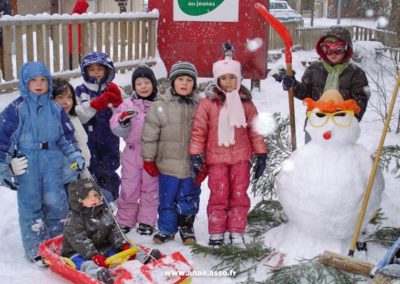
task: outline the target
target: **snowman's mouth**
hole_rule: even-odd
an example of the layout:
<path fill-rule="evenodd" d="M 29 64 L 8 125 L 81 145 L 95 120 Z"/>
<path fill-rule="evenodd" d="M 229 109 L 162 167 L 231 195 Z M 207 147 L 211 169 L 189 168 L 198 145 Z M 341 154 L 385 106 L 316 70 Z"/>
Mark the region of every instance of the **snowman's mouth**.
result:
<path fill-rule="evenodd" d="M 332 136 L 332 132 L 330 131 L 326 131 L 325 133 L 324 131 L 323 137 L 325 140 L 329 140 Z"/>

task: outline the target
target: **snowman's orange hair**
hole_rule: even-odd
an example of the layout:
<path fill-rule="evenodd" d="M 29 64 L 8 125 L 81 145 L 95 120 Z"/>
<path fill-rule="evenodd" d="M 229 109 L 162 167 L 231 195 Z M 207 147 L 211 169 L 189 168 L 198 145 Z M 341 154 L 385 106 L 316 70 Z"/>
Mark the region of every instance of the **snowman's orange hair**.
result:
<path fill-rule="evenodd" d="M 303 101 L 307 106 L 307 111 L 314 110 L 312 109 L 318 108 L 321 112 L 332 113 L 343 110 L 351 110 L 355 113 L 358 114 L 361 110 L 361 109 L 355 100 L 351 99 L 340 102 L 336 102 L 332 100 L 324 101 L 318 100 L 320 101 L 315 101 L 309 98 L 305 98 Z"/>

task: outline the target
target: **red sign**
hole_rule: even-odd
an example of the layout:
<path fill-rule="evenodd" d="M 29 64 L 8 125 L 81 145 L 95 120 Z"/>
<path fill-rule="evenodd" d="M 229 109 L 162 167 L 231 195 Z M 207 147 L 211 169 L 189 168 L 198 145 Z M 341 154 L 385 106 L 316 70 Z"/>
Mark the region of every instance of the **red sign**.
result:
<path fill-rule="evenodd" d="M 238 1 L 239 9 L 239 20 L 235 22 L 213 22 L 191 21 L 174 21 L 173 16 L 174 0 L 149 0 L 149 10 L 158 9 L 160 13 L 158 28 L 158 48 L 161 58 L 169 71 L 172 64 L 180 60 L 189 61 L 195 64 L 200 77 L 212 77 L 212 66 L 215 61 L 223 58 L 221 51 L 224 43 L 229 42 L 233 45 L 235 52 L 234 58 L 242 63 L 242 73 L 244 78 L 257 79 L 264 79 L 266 75 L 267 39 L 267 26 L 265 22 L 254 7 L 255 3 L 260 2 L 267 2 L 265 1 L 256 1 L 252 0 Z"/>

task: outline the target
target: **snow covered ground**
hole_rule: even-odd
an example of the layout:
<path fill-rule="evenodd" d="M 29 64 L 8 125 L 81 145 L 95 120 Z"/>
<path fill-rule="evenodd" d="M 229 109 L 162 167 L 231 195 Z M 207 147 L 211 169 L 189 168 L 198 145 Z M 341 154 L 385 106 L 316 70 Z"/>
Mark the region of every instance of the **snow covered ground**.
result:
<path fill-rule="evenodd" d="M 50 270 L 37 268 L 25 259 L 22 246 L 18 223 L 16 193 L 1 187 L 0 214 L 3 218 L 0 222 L 0 278 L 2 283 L 12 283 L 19 284 L 26 283 L 35 284 L 52 283 L 68 283 Z M 270 76 L 261 82 L 261 90 L 253 92 L 253 99 L 260 113 L 269 113 L 280 112 L 288 115 L 288 101 L 287 92 L 283 91 L 281 85 Z M 178 235 L 175 240 L 160 246 L 154 246 L 150 237 L 139 236 L 136 232 L 132 232 L 128 235 L 136 242 L 147 246 L 156 247 L 166 253 L 180 251 L 192 265 L 195 271 L 211 271 L 211 267 L 219 262 L 212 257 L 204 257 L 200 255 L 192 255 L 189 248 L 183 246 Z M 383 198 L 382 206 L 386 218 L 385 225 L 400 227 L 398 215 L 400 205 L 399 180 L 394 179 L 391 174 L 385 173 L 386 189 Z M 372 152 L 377 148 L 383 124 L 378 120 L 375 112 L 368 108 L 361 125 L 362 133 L 359 142 Z M 206 181 L 202 184 L 201 207 L 195 223 L 196 236 L 200 244 L 207 244 L 208 240 L 206 208 L 209 192 Z M 300 79 L 305 68 L 300 62 L 309 59 L 315 59 L 316 55 L 314 51 L 300 51 L 293 54 L 293 68 L 297 73 L 296 77 Z M 302 128 L 305 112 L 305 108 L 299 100 L 295 100 L 297 135 L 298 148 L 302 145 L 304 136 Z M 245 279 L 233 279 L 226 277 L 194 277 L 192 283 L 216 283 L 220 284 L 229 283 L 235 283 Z M 385 251 L 381 247 L 371 246 L 368 253 L 369 261 L 374 263 L 381 258 Z M 0 111 L 18 95 L 17 91 L 11 94 L 0 95 Z M 130 85 L 130 74 L 117 74 L 115 82 L 123 86 Z M 167 76 L 164 64 L 160 62 L 152 68 L 158 78 Z M 253 276 L 257 280 L 264 280 L 267 270 L 264 266 L 260 266 Z M 386 145 L 398 144 L 399 136 L 391 132 L 386 139 Z M 269 68 L 275 70 L 285 64 L 281 58 L 278 62 L 270 63 Z M 251 197 L 253 206 L 259 201 L 259 197 Z M 71 81 L 73 85 L 79 84 L 81 79 L 77 78 Z M 399 109 L 398 104 L 395 109 L 396 119 Z M 249 80 L 244 80 L 244 84 L 249 87 Z M 209 78 L 201 78 L 200 81 L 207 81 Z M 367 46 L 373 43 L 362 43 L 362 45 Z M 376 100 L 375 93 L 370 100 Z M 392 90 L 393 86 L 387 85 Z M 392 127 L 398 126 L 393 123 Z"/>

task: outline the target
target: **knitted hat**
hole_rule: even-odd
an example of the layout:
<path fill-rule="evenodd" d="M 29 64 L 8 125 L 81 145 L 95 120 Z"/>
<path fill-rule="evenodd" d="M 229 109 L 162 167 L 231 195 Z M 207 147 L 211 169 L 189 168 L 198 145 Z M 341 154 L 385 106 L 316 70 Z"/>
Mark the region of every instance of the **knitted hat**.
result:
<path fill-rule="evenodd" d="M 132 78 L 131 81 L 133 90 L 136 91 L 135 88 L 135 82 L 137 78 L 148 78 L 151 82 L 153 86 L 153 91 L 151 95 L 151 96 L 155 96 L 157 93 L 158 92 L 157 87 L 157 83 L 153 70 L 151 69 L 146 65 L 142 64 L 143 65 L 138 65 L 138 66 L 132 74 Z"/>
<path fill-rule="evenodd" d="M 217 84 L 218 78 L 224 75 L 228 74 L 232 74 L 236 76 L 237 78 L 237 90 L 239 90 L 240 89 L 242 76 L 241 73 L 241 66 L 240 62 L 235 60 L 229 59 L 223 59 L 225 60 L 220 60 L 214 63 L 213 66 L 213 75 L 216 86 Z"/>
<path fill-rule="evenodd" d="M 352 110 L 355 114 L 359 113 L 361 109 L 358 105 L 355 100 L 352 99 L 344 100 L 341 94 L 338 90 L 327 90 L 321 96 L 317 102 L 309 98 L 304 99 L 303 101 L 307 106 L 308 111 L 318 108 L 320 111 L 325 112 L 332 113 L 341 110 Z"/>
<path fill-rule="evenodd" d="M 192 63 L 185 61 L 179 61 L 172 65 L 169 76 L 169 82 L 172 87 L 176 78 L 182 76 L 187 76 L 191 77 L 194 81 L 194 89 L 196 88 L 197 84 L 197 78 L 198 74 L 196 68 Z"/>

